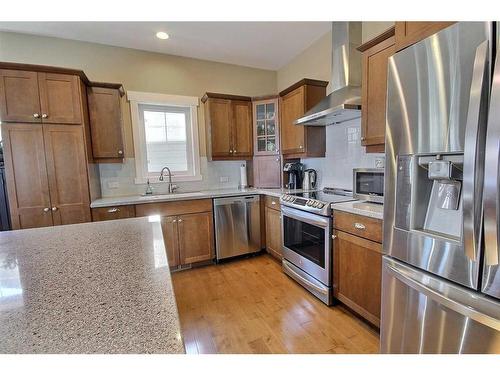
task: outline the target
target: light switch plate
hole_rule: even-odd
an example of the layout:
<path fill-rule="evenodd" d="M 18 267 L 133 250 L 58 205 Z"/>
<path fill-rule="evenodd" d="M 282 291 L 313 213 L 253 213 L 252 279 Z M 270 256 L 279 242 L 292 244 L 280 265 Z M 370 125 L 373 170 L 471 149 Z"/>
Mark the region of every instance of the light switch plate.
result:
<path fill-rule="evenodd" d="M 384 168 L 385 166 L 385 158 L 383 157 L 379 157 L 375 158 L 375 167 L 378 168 Z"/>

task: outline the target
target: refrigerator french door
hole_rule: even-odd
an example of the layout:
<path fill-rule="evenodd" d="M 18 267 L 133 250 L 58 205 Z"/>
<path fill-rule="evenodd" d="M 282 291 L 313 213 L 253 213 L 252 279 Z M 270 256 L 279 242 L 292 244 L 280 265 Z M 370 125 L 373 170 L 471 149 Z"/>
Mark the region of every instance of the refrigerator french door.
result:
<path fill-rule="evenodd" d="M 500 353 L 500 301 L 493 291 L 499 288 L 498 261 L 492 254 L 498 254 L 498 210 L 498 145 L 500 132 L 495 135 L 491 122 L 500 104 L 492 93 L 490 109 L 491 71 L 495 40 L 493 36 L 495 24 L 487 22 L 460 22 L 396 54 L 389 59 L 388 76 L 384 220 L 384 250 L 381 325 L 381 352 L 388 353 Z M 486 246 L 483 246 L 483 223 L 486 234 Z M 496 145 L 497 155 L 492 156 Z M 491 286 L 485 281 L 488 276 Z M 483 205 L 483 183 L 485 187 Z"/>

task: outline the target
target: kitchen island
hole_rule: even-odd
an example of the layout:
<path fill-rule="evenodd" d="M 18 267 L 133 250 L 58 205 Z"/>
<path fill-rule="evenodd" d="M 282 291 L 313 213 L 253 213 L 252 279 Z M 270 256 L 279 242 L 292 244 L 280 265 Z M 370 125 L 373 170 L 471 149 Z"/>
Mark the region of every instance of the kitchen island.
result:
<path fill-rule="evenodd" d="M 148 217 L 122 220 L 49 227 L 0 233 L 0 353 L 185 353 L 166 254 L 160 223 Z"/>

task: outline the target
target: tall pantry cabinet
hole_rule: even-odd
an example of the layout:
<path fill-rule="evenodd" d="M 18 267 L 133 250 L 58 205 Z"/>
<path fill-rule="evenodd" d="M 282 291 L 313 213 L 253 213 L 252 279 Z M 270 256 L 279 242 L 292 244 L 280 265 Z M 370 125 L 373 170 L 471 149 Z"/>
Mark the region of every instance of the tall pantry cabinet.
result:
<path fill-rule="evenodd" d="M 78 75 L 63 74 L 52 71 L 42 71 L 3 69 L 0 63 L 0 116 L 9 204 L 13 229 L 19 229 L 85 222 L 91 221 L 90 206 L 90 198 L 87 163 L 91 157 L 87 148 L 89 142 L 86 128 L 88 119 L 85 86 Z"/>

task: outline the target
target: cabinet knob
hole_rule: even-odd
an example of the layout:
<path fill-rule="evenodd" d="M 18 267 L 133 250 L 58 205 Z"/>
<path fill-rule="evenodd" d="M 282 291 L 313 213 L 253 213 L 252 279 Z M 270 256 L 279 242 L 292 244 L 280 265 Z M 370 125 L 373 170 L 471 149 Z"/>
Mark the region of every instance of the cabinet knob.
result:
<path fill-rule="evenodd" d="M 121 155 L 123 154 L 123 151 L 122 150 L 118 150 L 118 154 Z"/>
<path fill-rule="evenodd" d="M 276 162 L 280 162 L 280 158 L 276 158 Z"/>
<path fill-rule="evenodd" d="M 299 148 L 302 149 L 303 149 L 303 145 L 299 145 Z"/>
<path fill-rule="evenodd" d="M 45 118 L 43 119 L 48 118 L 48 114 L 44 114 L 46 113 L 42 114 L 42 118 Z"/>
<path fill-rule="evenodd" d="M 183 220 L 182 219 L 178 219 L 178 222 L 182 222 Z"/>
<path fill-rule="evenodd" d="M 363 142 L 366 138 L 365 137 L 361 137 L 361 139 Z"/>
<path fill-rule="evenodd" d="M 40 118 L 40 114 L 38 113 L 34 113 L 33 116 L 35 118 Z"/>
<path fill-rule="evenodd" d="M 45 213 L 50 211 L 50 208 L 47 207 L 42 210 L 45 212 Z"/>
<path fill-rule="evenodd" d="M 237 152 L 235 148 L 233 151 L 233 153 L 236 153 Z"/>
<path fill-rule="evenodd" d="M 354 223 L 354 227 L 357 229 L 364 230 L 366 228 L 364 224 L 360 223 L 356 223 L 358 222 Z"/>
<path fill-rule="evenodd" d="M 276 202 L 274 201 L 271 202 L 272 205 L 276 205 Z"/>
<path fill-rule="evenodd" d="M 337 237 L 337 235 L 333 234 L 332 233 L 332 237 L 331 235 L 332 239 L 336 239 Z"/>
<path fill-rule="evenodd" d="M 56 211 L 59 209 L 55 206 L 53 206 L 52 209 L 52 211 Z"/>
<path fill-rule="evenodd" d="M 229 150 L 229 153 L 233 153 L 233 150 Z"/>

